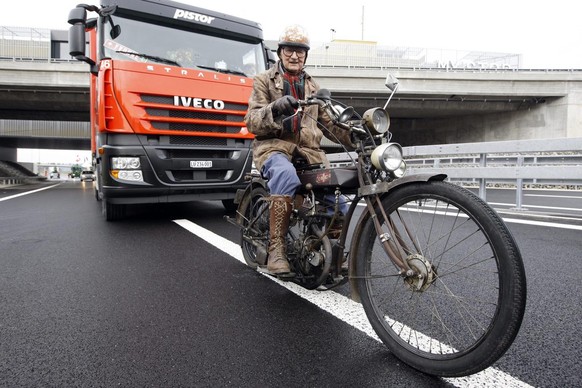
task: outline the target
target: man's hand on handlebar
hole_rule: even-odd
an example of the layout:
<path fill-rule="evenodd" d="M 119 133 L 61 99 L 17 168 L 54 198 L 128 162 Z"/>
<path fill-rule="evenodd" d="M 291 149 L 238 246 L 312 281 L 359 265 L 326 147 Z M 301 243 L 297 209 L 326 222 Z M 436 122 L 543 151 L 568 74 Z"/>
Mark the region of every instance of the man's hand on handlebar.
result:
<path fill-rule="evenodd" d="M 274 101 L 271 109 L 275 118 L 283 115 L 289 116 L 295 113 L 295 109 L 299 107 L 298 101 L 292 96 L 286 95 Z"/>

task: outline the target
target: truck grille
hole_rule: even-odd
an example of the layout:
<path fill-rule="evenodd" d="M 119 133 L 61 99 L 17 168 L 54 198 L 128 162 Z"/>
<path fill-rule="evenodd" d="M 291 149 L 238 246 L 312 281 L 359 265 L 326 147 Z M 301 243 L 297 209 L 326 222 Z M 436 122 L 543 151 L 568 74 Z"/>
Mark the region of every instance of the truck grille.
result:
<path fill-rule="evenodd" d="M 179 136 L 170 136 L 169 141 L 171 145 L 184 145 L 191 146 L 214 147 L 225 147 L 228 143 L 228 139 L 224 138 L 206 137 Z"/>
<path fill-rule="evenodd" d="M 151 133 L 144 137 L 144 146 L 157 177 L 166 185 L 189 185 L 188 190 L 215 190 L 227 188 L 232 191 L 244 184 L 243 178 L 246 171 L 250 169 L 250 147 L 253 135 L 241 135 L 241 129 L 245 127 L 244 118 L 249 105 L 225 102 L 224 109 L 217 110 L 174 105 L 174 98 L 169 96 L 141 95 L 141 100 L 135 104 L 144 109 L 146 114 L 139 119 L 147 121 L 151 124 Z M 212 161 L 212 166 L 208 168 L 192 168 L 191 163 L 196 161 Z M 214 136 L 210 134 L 232 134 L 232 136 Z"/>
<path fill-rule="evenodd" d="M 141 95 L 142 102 L 140 104 L 145 110 L 147 114 L 143 119 L 148 120 L 156 130 L 166 130 L 180 132 L 226 133 L 238 134 L 244 125 L 244 118 L 248 105 L 226 102 L 223 110 L 210 110 L 199 108 L 179 106 L 174 105 L 173 97 L 169 96 Z"/>

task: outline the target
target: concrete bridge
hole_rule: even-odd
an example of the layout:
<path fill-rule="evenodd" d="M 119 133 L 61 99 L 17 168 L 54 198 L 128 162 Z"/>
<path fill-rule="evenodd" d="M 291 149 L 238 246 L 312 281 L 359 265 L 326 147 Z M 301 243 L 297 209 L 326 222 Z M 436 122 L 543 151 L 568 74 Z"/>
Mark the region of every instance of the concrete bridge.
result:
<path fill-rule="evenodd" d="M 417 145 L 507 140 L 582 137 L 582 71 L 496 70 L 336 67 L 312 66 L 307 69 L 319 82 L 321 86 L 330 89 L 334 98 L 354 106 L 361 114 L 366 108 L 384 105 L 389 91 L 384 85 L 386 75 L 390 72 L 400 79 L 400 88 L 389 106 L 395 140 L 404 145 Z M 89 82 L 88 65 L 74 61 L 42 60 L 21 61 L 11 60 L 0 61 L 0 158 L 16 154 L 16 148 L 44 148 L 89 149 Z"/>

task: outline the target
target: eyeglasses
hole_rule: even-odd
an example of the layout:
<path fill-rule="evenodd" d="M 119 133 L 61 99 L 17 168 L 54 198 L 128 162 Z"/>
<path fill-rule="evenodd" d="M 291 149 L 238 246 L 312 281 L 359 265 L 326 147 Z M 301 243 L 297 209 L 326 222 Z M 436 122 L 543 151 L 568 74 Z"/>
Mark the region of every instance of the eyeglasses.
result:
<path fill-rule="evenodd" d="M 303 48 L 292 47 L 288 47 L 286 46 L 282 48 L 282 51 L 286 56 L 291 57 L 294 53 L 296 54 L 298 58 L 303 58 L 306 56 L 307 50 Z"/>

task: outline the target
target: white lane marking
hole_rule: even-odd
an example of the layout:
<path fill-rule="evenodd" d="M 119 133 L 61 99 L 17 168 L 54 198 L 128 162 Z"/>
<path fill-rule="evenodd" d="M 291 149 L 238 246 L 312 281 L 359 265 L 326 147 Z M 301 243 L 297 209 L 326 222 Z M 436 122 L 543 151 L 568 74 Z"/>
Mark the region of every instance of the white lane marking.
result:
<path fill-rule="evenodd" d="M 582 196 L 564 195 L 559 195 L 539 194 L 524 194 L 524 196 L 537 197 L 557 198 L 579 199 L 582 199 Z"/>
<path fill-rule="evenodd" d="M 503 221 L 507 223 L 515 223 L 538 226 L 560 228 L 565 229 L 578 230 L 582 230 L 582 225 L 575 225 L 556 223 L 557 222 L 539 221 L 522 219 L 518 219 L 502 217 Z M 456 213 L 441 211 L 430 210 L 427 205 L 426 209 L 409 208 L 405 210 L 412 212 L 417 212 L 434 214 L 453 217 L 458 217 L 467 218 L 468 216 L 464 213 L 457 215 Z M 440 208 L 444 208 L 443 206 L 439 206 Z"/>
<path fill-rule="evenodd" d="M 530 220 L 520 219 L 507 218 L 503 217 L 503 220 L 508 223 L 514 223 L 530 225 L 539 226 L 558 228 L 576 230 L 582 230 L 582 225 L 573 225 L 557 223 L 553 222 L 537 221 Z"/>
<path fill-rule="evenodd" d="M 22 196 L 35 193 L 41 191 L 55 187 L 63 183 L 60 183 L 46 187 L 34 190 L 21 193 L 6 197 L 2 198 L 0 198 L 0 202 L 16 198 Z"/>
<path fill-rule="evenodd" d="M 582 209 L 581 208 L 559 207 L 552 206 L 532 205 L 523 205 L 524 208 L 529 208 L 548 209 L 557 210 L 578 211 L 582 211 Z M 502 203 L 488 202 L 489 205 L 515 207 L 516 205 L 517 204 L 506 203 Z"/>
<path fill-rule="evenodd" d="M 563 224 L 556 222 L 543 221 L 539 221 L 523 219 L 517 219 L 503 216 L 503 214 L 514 214 L 513 212 L 509 212 L 505 209 L 498 208 L 495 209 L 505 222 L 510 223 L 517 223 L 529 225 L 549 227 L 576 230 L 582 230 L 580 225 Z M 572 218 L 557 216 L 538 214 L 557 221 L 562 220 L 572 220 Z M 488 203 L 491 205 L 503 205 L 514 206 L 516 205 L 497 203 Z M 358 206 L 367 206 L 364 204 L 358 204 Z M 573 210 L 579 210 L 577 209 L 570 209 Z M 443 212 L 438 214 L 444 214 Z"/>
<path fill-rule="evenodd" d="M 332 291 L 323 292 L 312 290 L 307 290 L 291 282 L 284 282 L 263 273 L 263 275 L 275 282 L 326 311 L 376 340 L 380 342 L 369 322 L 361 305 L 342 295 Z M 497 369 L 491 367 L 479 373 L 461 378 L 445 378 L 446 381 L 458 387 L 531 387 L 531 386 Z M 246 265 L 240 246 L 186 219 L 172 220 L 180 226 Z"/>

